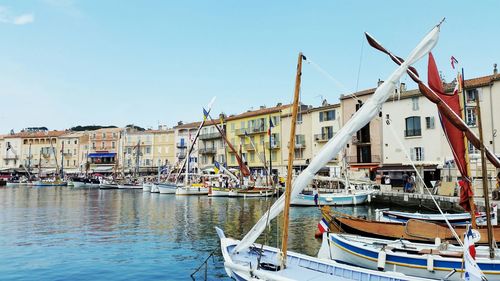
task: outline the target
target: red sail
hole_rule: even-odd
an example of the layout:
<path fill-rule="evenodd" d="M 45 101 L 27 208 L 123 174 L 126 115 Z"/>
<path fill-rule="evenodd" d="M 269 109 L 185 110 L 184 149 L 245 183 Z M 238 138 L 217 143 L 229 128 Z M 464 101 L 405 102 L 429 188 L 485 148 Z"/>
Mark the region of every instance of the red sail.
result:
<path fill-rule="evenodd" d="M 441 109 L 438 107 L 439 114 L 442 126 L 451 148 L 456 165 L 464 180 L 461 181 L 460 204 L 465 210 L 470 211 L 469 198 L 473 196 L 473 192 L 470 184 L 466 161 L 466 152 L 463 132 L 453 125 L 449 118 L 444 115 Z M 454 93 L 450 95 L 445 94 L 442 82 L 440 78 L 436 64 L 433 57 L 432 53 L 429 53 L 428 70 L 428 85 L 450 109 L 454 111 L 459 116 L 461 115 L 460 102 L 458 94 Z"/>

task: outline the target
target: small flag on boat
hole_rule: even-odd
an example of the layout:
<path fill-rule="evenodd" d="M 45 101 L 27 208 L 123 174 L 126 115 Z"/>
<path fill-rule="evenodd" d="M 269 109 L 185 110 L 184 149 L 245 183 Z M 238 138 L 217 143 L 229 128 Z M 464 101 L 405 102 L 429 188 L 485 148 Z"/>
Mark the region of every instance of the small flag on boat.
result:
<path fill-rule="evenodd" d="M 325 218 L 322 218 L 318 224 L 318 228 L 320 233 L 323 234 L 325 232 L 329 231 L 329 228 L 328 223 Z"/>
<path fill-rule="evenodd" d="M 474 241 L 475 235 L 470 225 L 468 225 L 466 234 L 464 239 L 464 243 L 463 247 L 464 251 L 464 265 L 465 271 L 464 276 L 464 280 L 471 281 L 475 281 L 486 280 L 486 279 L 480 268 L 478 266 L 475 260 L 476 255 L 476 251 Z"/>
<path fill-rule="evenodd" d="M 269 117 L 269 121 L 268 136 L 272 135 L 271 134 L 271 130 L 274 126 L 274 124 L 273 124 L 271 116 Z"/>
<path fill-rule="evenodd" d="M 454 70 L 455 68 L 455 64 L 459 63 L 458 62 L 458 60 L 453 56 L 452 55 L 450 59 L 451 61 L 451 65 Z"/>
<path fill-rule="evenodd" d="M 214 172 L 217 174 L 219 174 L 220 170 L 220 164 L 216 161 L 214 161 Z"/>
<path fill-rule="evenodd" d="M 203 115 L 204 122 L 208 117 L 208 113 L 209 114 L 205 109 L 204 107 L 203 109 L 203 113 L 204 117 Z"/>

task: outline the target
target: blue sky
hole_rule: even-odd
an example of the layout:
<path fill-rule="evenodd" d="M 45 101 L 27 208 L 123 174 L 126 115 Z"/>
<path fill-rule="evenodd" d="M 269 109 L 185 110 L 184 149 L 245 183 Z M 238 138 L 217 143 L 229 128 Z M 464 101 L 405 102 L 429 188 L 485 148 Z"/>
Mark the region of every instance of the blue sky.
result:
<path fill-rule="evenodd" d="M 132 123 L 146 127 L 156 127 L 158 123 L 173 126 L 178 120 L 193 121 L 201 119 L 203 107 L 213 96 L 217 96 L 213 111 L 234 114 L 263 105 L 272 106 L 279 102 L 287 103 L 292 100 L 297 53 L 301 51 L 330 76 L 324 74 L 311 64 L 304 65 L 301 99 L 305 104 L 319 105 L 322 97 L 334 104 L 342 93 L 374 87 L 378 79 L 388 76 L 395 66 L 387 57 L 370 48 L 364 41 L 363 32 L 368 31 L 388 48 L 404 58 L 418 42 L 442 17 L 446 17 L 438 44 L 434 51 L 438 65 L 449 82 L 455 76 L 448 61 L 453 54 L 465 69 L 466 78 L 491 74 L 494 62 L 500 63 L 498 20 L 499 1 L 446 1 L 228 1 L 117 1 L 27 0 L 22 1 L 0 1 L 0 96 L 2 106 L 0 110 L 0 133 L 32 126 L 45 126 L 51 129 L 63 129 L 77 125 L 97 124 L 122 126 Z M 415 65 L 425 75 L 426 59 Z M 415 87 L 406 76 L 401 81 Z"/>

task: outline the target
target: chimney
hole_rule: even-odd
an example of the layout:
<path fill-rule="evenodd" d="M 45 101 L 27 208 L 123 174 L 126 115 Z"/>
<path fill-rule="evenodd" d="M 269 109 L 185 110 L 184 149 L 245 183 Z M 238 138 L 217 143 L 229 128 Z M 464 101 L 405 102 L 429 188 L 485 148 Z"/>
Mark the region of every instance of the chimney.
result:
<path fill-rule="evenodd" d="M 276 107 L 281 107 L 282 105 L 282 103 L 280 102 L 278 103 L 277 103 Z"/>
<path fill-rule="evenodd" d="M 265 105 L 261 105 L 260 108 L 261 109 L 265 109 L 267 107 Z"/>
<path fill-rule="evenodd" d="M 377 87 L 379 87 L 384 81 L 383 80 L 379 79 L 378 78 Z"/>
<path fill-rule="evenodd" d="M 498 74 L 497 63 L 494 63 L 494 67 L 493 74 L 496 75 Z"/>
<path fill-rule="evenodd" d="M 178 121 L 177 124 L 178 126 L 183 125 L 183 121 Z"/>
<path fill-rule="evenodd" d="M 402 93 L 406 92 L 406 84 L 402 82 L 401 84 L 400 82 L 400 93 Z"/>

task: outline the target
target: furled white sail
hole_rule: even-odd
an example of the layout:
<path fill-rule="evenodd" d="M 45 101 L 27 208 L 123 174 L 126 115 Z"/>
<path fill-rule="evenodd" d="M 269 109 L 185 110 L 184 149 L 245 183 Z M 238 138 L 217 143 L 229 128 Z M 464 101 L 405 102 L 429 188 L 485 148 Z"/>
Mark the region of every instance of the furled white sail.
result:
<path fill-rule="evenodd" d="M 333 157 L 337 155 L 340 151 L 349 141 L 354 134 L 373 119 L 380 111 L 383 104 L 396 89 L 396 84 L 407 70 L 409 66 L 428 54 L 437 43 L 439 35 L 439 24 L 429 32 L 409 55 L 406 61 L 393 72 L 376 90 L 372 97 L 368 100 L 324 147 L 317 156 L 313 159 L 309 165 L 295 180 L 293 184 L 291 198 L 295 198 L 310 182 L 316 173 L 330 161 Z M 235 248 L 233 252 L 239 252 L 249 247 L 260 235 L 265 228 L 267 223 L 267 211 Z M 270 219 L 274 218 L 284 209 L 285 197 L 283 194 L 272 206 L 270 210 Z"/>

